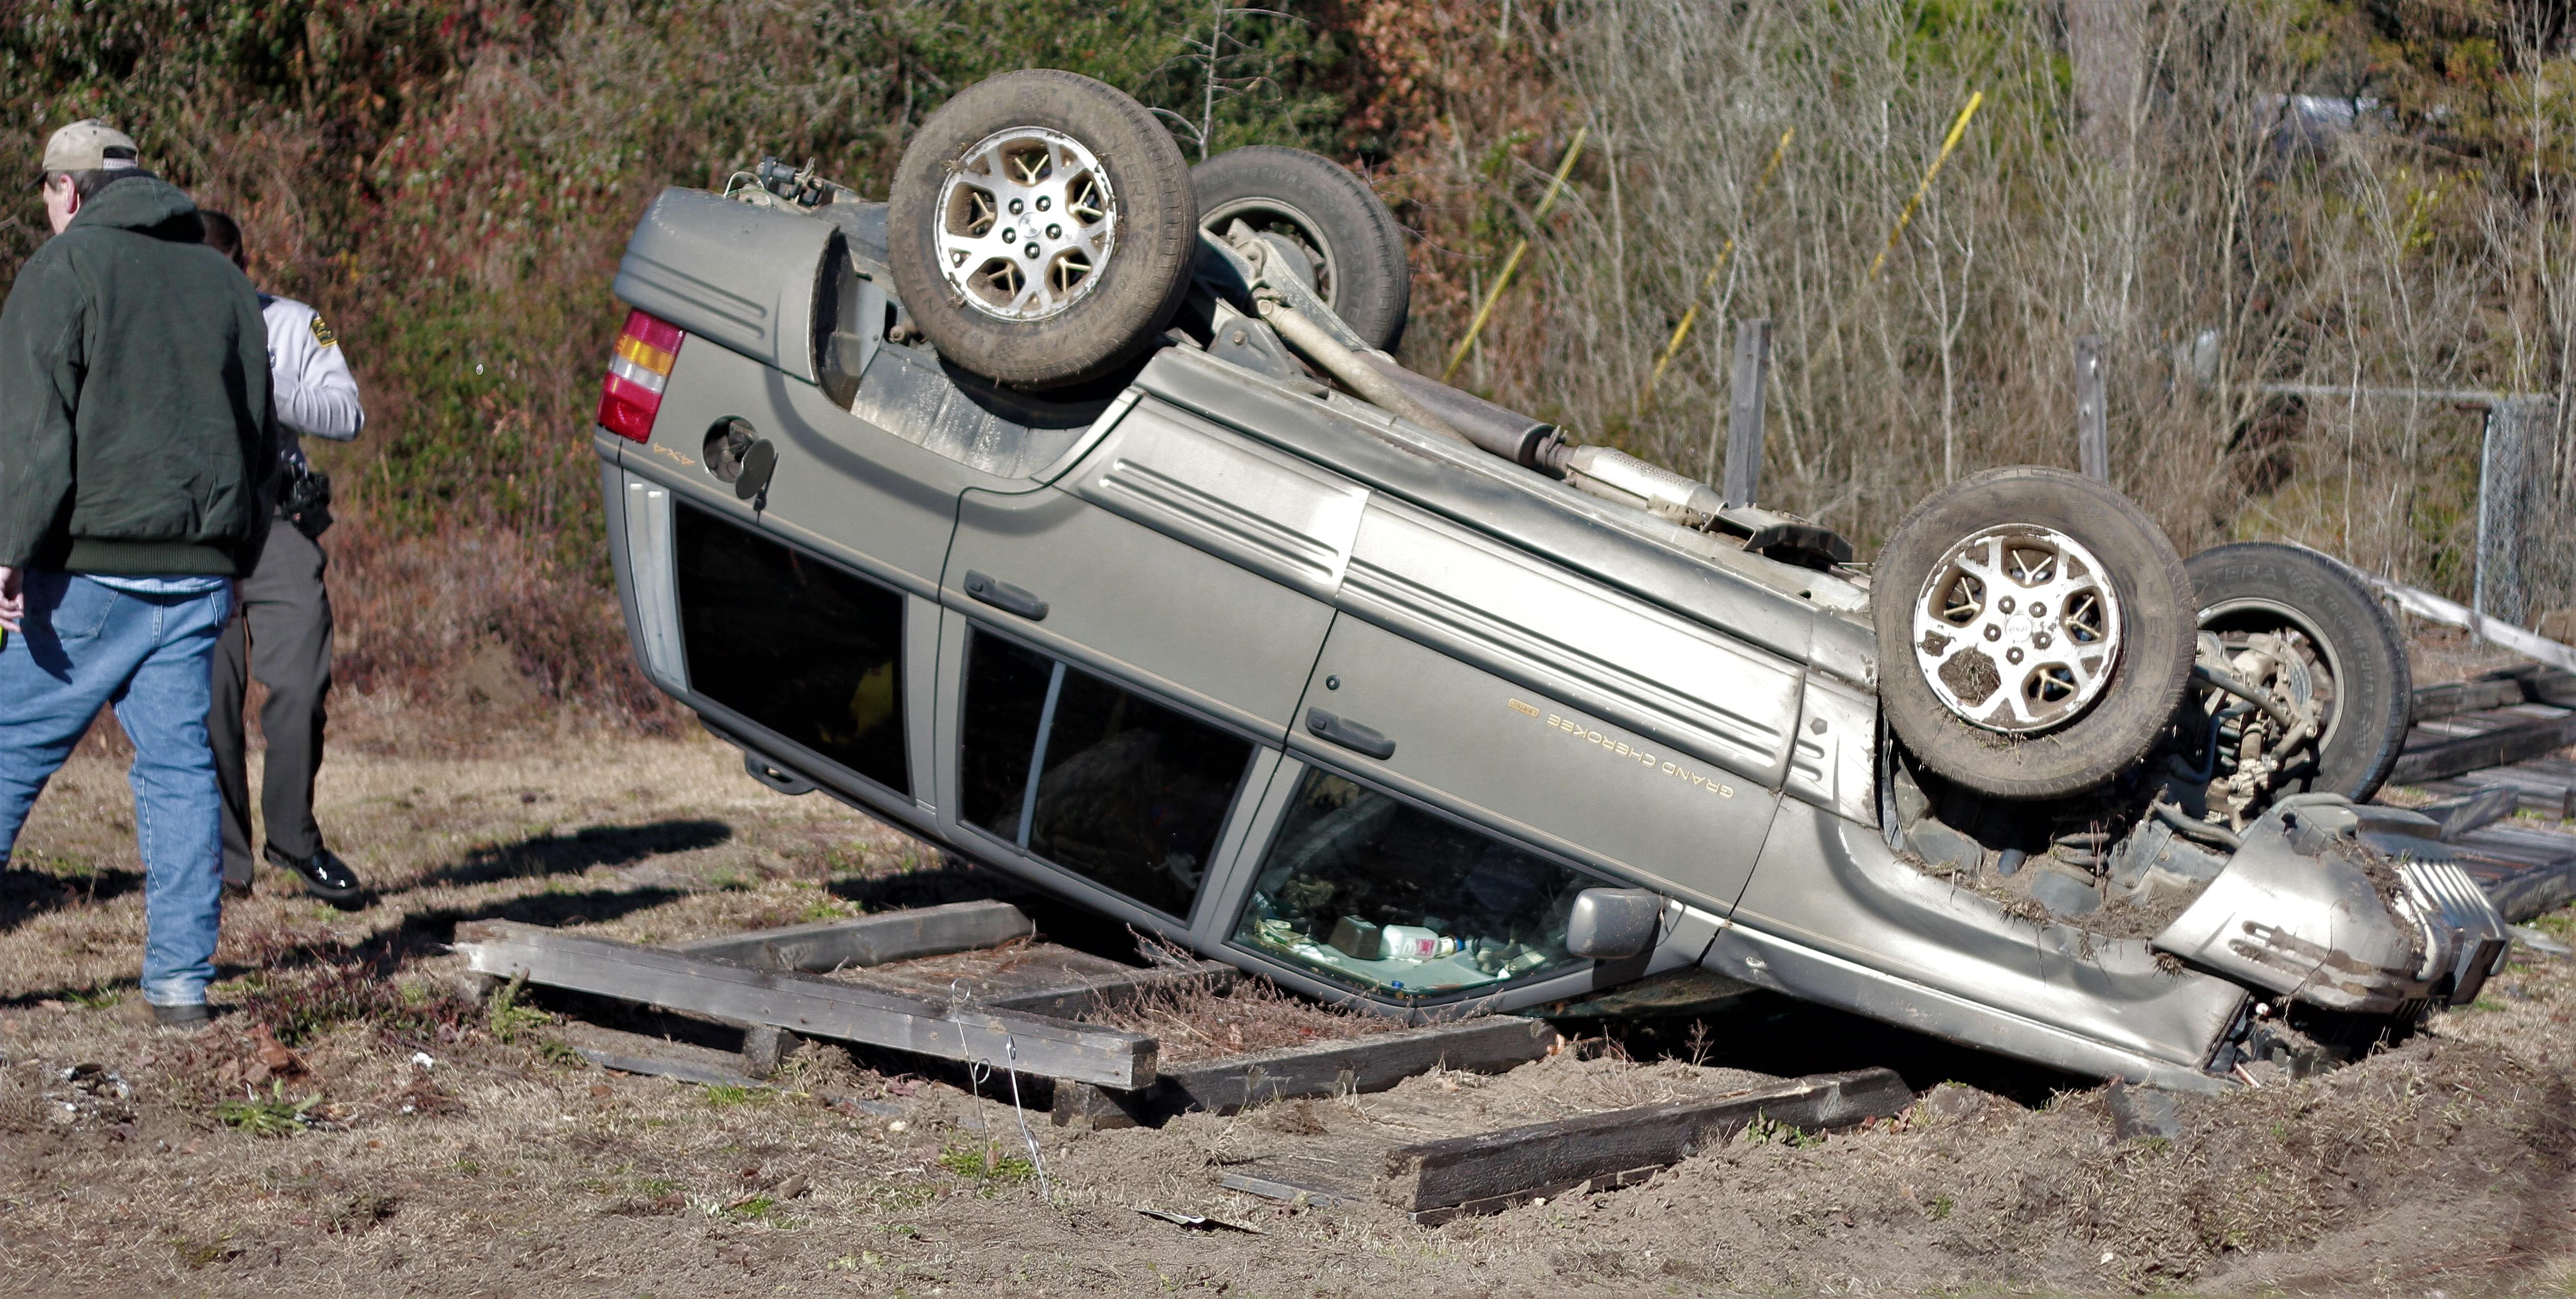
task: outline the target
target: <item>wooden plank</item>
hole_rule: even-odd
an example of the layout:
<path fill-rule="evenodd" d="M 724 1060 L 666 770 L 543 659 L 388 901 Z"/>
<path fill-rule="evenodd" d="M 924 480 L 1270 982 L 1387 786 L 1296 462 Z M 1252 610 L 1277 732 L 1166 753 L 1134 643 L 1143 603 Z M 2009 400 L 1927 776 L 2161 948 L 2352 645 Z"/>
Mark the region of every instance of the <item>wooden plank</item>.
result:
<path fill-rule="evenodd" d="M 579 1021 L 568 1021 L 554 1032 L 577 1054 L 599 1067 L 629 1074 L 668 1077 L 689 1083 L 779 1090 L 775 1083 L 746 1070 L 746 1057 L 701 1046 L 612 1029 Z M 887 1118 L 903 1117 L 907 1111 L 901 1106 L 841 1093 L 823 1092 L 815 1095 L 828 1102 Z"/>
<path fill-rule="evenodd" d="M 1281 1179 L 1239 1172 L 1225 1174 L 1220 1180 L 1221 1187 L 1264 1198 L 1319 1208 L 1337 1207 L 1344 1202 L 1344 1194 L 1337 1190 Z"/>
<path fill-rule="evenodd" d="M 2412 718 L 2417 723 L 2468 713 L 2483 711 L 2522 702 L 2527 698 L 2521 677 L 2490 676 L 2417 688 L 2413 693 Z"/>
<path fill-rule="evenodd" d="M 761 1086 L 741 1055 L 702 1046 L 607 1028 L 575 1020 L 564 1023 L 555 1033 L 565 1045 L 596 1066 L 627 1073 L 669 1077 L 702 1085 Z"/>
<path fill-rule="evenodd" d="M 2576 784 L 2538 769 L 2538 762 L 2526 762 L 2468 773 L 2438 781 L 2429 781 L 2412 787 L 2440 799 L 2470 794 L 2485 788 L 2506 788 L 2515 792 L 2518 810 L 2562 821 L 2576 819 Z"/>
<path fill-rule="evenodd" d="M 2576 836 L 2532 824 L 2493 824 L 2462 836 L 2456 845 L 2463 858 L 2462 865 L 2472 873 L 2495 908 L 2510 923 L 2520 923 L 2576 901 Z"/>
<path fill-rule="evenodd" d="M 2419 806 L 2413 810 L 2434 820 L 2438 826 L 2438 837 L 2446 842 L 2454 841 L 2470 832 L 2512 815 L 2519 805 L 2520 797 L 2518 790 L 2502 785 L 2484 785 L 2472 791 Z"/>
<path fill-rule="evenodd" d="M 1401 1147 L 1387 1153 L 1384 1189 L 1391 1203 L 1423 1221 L 1437 1221 L 1465 1212 L 1486 1211 L 1601 1179 L 1634 1178 L 1642 1171 L 1670 1165 L 1762 1118 L 1806 1129 L 1833 1129 L 1900 1112 L 1914 1099 L 1901 1078 L 1885 1068 L 1814 1076 L 1735 1095 L 1632 1108 Z"/>
<path fill-rule="evenodd" d="M 849 919 L 724 935 L 665 945 L 667 950 L 775 970 L 817 971 L 864 966 L 988 947 L 1034 934 L 1034 923 L 1015 906 L 1005 902 L 982 900 L 895 911 Z"/>
<path fill-rule="evenodd" d="M 985 1000 L 982 1004 L 997 1009 L 1073 1020 L 1161 993 L 1203 989 L 1221 995 L 1230 988 L 1238 971 L 1220 962 L 1204 961 L 1184 966 L 1128 970 L 1115 975 L 1062 984 Z"/>
<path fill-rule="evenodd" d="M 2551 752 L 2576 742 L 2576 712 L 2561 716 L 2433 742 L 2401 753 L 2389 779 L 2403 785 L 2504 765 Z"/>
<path fill-rule="evenodd" d="M 1540 1021 L 1510 1016 L 1491 1016 L 1454 1023 L 1234 1056 L 1164 1070 L 1149 1088 L 1123 1092 L 1094 1087 L 1057 1087 L 1054 1120 L 1059 1125 L 1082 1122 L 1098 1127 L 1157 1126 L 1178 1114 L 1200 1110 L 1230 1115 L 1254 1103 L 1301 1097 L 1384 1091 L 1407 1078 L 1443 1068 L 1496 1074 L 1549 1055 L 1559 1040 L 1554 1030 Z"/>
<path fill-rule="evenodd" d="M 703 1014 L 751 1025 L 770 1025 L 806 1035 L 858 1042 L 1035 1075 L 1126 1088 L 1149 1086 L 1154 1081 L 1157 1039 L 1039 1016 L 952 1005 L 942 1000 L 904 997 L 847 983 L 500 921 L 460 923 L 456 943 L 475 972 L 507 977 L 525 974 L 531 982 Z"/>

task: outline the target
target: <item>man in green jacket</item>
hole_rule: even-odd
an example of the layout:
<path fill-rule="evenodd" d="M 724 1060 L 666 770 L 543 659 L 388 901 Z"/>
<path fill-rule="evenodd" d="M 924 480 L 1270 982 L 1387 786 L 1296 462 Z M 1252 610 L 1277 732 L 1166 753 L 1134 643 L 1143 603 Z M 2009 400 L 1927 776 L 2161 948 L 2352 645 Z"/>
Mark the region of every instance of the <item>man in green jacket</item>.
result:
<path fill-rule="evenodd" d="M 232 580 L 255 556 L 269 511 L 260 495 L 276 456 L 265 326 L 256 292 L 226 256 L 203 245 L 195 204 L 180 190 L 140 169 L 133 140 L 92 119 L 56 131 L 42 157 L 42 195 L 54 236 L 22 265 L 0 313 L 0 627 L 12 633 L 0 651 L 0 865 L 4 865 L 33 802 L 102 706 L 112 705 L 136 752 L 130 771 L 138 846 L 146 868 L 143 997 L 163 1024 L 202 1023 L 222 900 L 221 805 L 207 728 L 211 656 L 232 609 Z"/>

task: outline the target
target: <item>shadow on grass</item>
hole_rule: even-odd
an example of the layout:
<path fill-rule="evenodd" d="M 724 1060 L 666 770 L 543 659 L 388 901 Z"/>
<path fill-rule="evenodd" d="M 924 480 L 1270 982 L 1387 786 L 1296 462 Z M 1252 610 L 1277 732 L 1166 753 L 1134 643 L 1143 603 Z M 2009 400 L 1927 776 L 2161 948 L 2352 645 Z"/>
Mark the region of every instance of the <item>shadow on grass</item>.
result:
<path fill-rule="evenodd" d="M 636 826 L 591 826 L 567 836 L 541 835 L 506 844 L 485 846 L 470 851 L 461 861 L 436 869 L 422 878 L 422 884 L 465 885 L 544 875 L 577 874 L 597 866 L 626 865 L 658 855 L 682 853 L 719 845 L 733 838 L 731 826 L 713 820 L 671 820 Z"/>
<path fill-rule="evenodd" d="M 0 931 L 13 929 L 40 914 L 106 901 L 140 890 L 145 883 L 142 872 L 113 867 L 68 872 L 21 865 L 0 869 Z"/>
<path fill-rule="evenodd" d="M 2087 1090 L 2100 1084 L 2096 1080 L 2005 1057 L 1827 1007 L 1766 992 L 1753 992 L 1728 1009 L 1694 1017 L 1559 1020 L 1558 1027 L 1572 1037 L 1604 1037 L 1636 1060 L 1684 1059 L 1711 1066 L 1739 1068 L 1788 1077 L 1882 1066 L 1893 1069 L 1918 1093 L 1946 1081 L 1958 1081 L 2029 1107 L 2044 1105 L 2056 1090 Z M 1695 1041 L 1691 1026 L 1702 1025 Z"/>

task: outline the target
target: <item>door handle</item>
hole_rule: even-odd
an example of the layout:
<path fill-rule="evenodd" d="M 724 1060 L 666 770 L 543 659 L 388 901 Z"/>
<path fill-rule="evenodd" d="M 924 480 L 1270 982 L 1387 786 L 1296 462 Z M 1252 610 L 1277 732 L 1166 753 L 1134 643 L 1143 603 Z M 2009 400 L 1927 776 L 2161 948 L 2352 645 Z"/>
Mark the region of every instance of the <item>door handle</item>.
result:
<path fill-rule="evenodd" d="M 1031 621 L 1043 621 L 1049 612 L 1049 603 L 1028 591 L 971 570 L 965 574 L 964 590 L 971 598 Z"/>
<path fill-rule="evenodd" d="M 1306 720 L 1308 729 L 1317 737 L 1378 760 L 1390 759 L 1396 751 L 1396 743 L 1378 730 L 1343 719 L 1321 708 L 1310 708 Z"/>

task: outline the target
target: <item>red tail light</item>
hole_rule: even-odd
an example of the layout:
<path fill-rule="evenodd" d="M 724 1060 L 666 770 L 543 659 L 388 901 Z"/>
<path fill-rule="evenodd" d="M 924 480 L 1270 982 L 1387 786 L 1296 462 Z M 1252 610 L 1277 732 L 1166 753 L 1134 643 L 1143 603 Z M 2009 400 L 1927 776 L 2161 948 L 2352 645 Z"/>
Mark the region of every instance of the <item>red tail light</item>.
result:
<path fill-rule="evenodd" d="M 632 310 L 616 342 L 603 384 L 596 416 L 597 422 L 616 434 L 640 443 L 648 441 L 668 377 L 685 334 L 677 327 L 639 310 Z"/>

